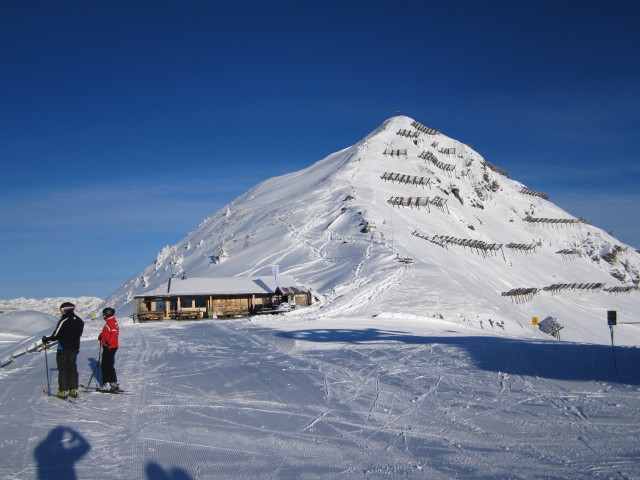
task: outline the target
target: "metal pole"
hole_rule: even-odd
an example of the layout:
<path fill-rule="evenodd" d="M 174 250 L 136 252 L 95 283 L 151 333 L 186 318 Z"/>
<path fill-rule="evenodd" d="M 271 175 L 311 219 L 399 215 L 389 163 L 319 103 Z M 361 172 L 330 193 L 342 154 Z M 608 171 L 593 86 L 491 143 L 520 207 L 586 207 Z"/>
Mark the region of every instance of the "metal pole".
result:
<path fill-rule="evenodd" d="M 615 372 L 617 376 L 618 374 L 617 364 L 616 360 L 615 355 L 614 341 L 613 326 L 609 325 L 611 337 L 612 354 Z"/>
<path fill-rule="evenodd" d="M 50 394 L 50 380 L 48 362 L 47 350 L 47 346 L 45 342 L 44 346 L 45 360 L 46 373 L 47 381 L 47 387 L 46 392 L 49 397 Z"/>

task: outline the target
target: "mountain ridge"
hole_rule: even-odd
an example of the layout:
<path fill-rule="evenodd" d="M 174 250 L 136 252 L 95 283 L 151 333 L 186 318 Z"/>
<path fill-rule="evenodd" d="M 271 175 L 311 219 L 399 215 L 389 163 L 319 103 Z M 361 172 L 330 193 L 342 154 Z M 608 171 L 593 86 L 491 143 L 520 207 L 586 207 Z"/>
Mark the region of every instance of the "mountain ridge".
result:
<path fill-rule="evenodd" d="M 470 147 L 405 116 L 392 117 L 360 141 L 301 170 L 267 180 L 255 186 L 207 219 L 177 244 L 163 248 L 154 261 L 115 292 L 106 302 L 130 311 L 133 296 L 167 281 L 171 275 L 212 277 L 269 274 L 269 265 L 275 264 L 313 291 L 318 304 L 298 315 L 336 315 L 346 311 L 377 315 L 397 312 L 449 319 L 481 327 L 503 325 L 501 332 L 518 336 L 531 334 L 530 317 L 558 317 L 567 339 L 603 343 L 609 338 L 603 316 L 607 309 L 618 309 L 624 318 L 637 316 L 639 303 L 637 285 L 640 280 L 640 254 L 600 229 L 573 216 L 489 162 Z M 635 330 L 627 328 L 626 341 L 636 345 L 640 338 Z"/>

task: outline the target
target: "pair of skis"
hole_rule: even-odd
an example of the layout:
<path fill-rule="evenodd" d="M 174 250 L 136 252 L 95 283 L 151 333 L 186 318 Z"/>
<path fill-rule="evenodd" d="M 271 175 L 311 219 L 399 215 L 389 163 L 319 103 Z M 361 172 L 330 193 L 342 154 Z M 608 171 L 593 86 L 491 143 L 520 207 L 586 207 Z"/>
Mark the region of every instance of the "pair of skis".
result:
<path fill-rule="evenodd" d="M 128 394 L 131 392 L 121 390 L 119 389 L 114 391 L 102 389 L 101 387 L 87 387 L 83 385 L 78 386 L 85 389 L 85 392 L 92 393 L 120 394 Z M 64 397 L 60 397 L 56 395 L 52 395 L 51 392 L 46 389 L 42 389 L 42 393 L 62 400 L 66 400 L 72 402 L 78 399 L 78 397 L 69 397 L 71 396 Z"/>
<path fill-rule="evenodd" d="M 52 397 L 65 401 L 69 403 L 75 403 L 79 401 L 79 397 L 70 397 L 72 396 L 61 397 L 56 395 L 52 395 L 44 390 L 43 389 L 43 393 L 48 393 L 48 396 Z"/>
<path fill-rule="evenodd" d="M 85 391 L 101 393 L 116 394 L 124 394 L 129 393 L 129 392 L 119 389 L 115 390 L 111 390 L 103 389 L 100 387 L 92 387 L 86 386 L 81 384 L 80 387 L 85 389 Z"/>

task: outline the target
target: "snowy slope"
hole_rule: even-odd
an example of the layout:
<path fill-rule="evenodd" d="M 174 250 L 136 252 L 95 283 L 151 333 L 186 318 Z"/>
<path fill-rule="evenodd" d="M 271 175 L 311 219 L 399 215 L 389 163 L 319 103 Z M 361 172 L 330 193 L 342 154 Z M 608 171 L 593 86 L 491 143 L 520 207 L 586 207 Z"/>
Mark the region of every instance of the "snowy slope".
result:
<path fill-rule="evenodd" d="M 0 479 L 80 478 L 85 479 L 114 478 L 202 480 L 291 479 L 507 479 L 627 479 L 639 477 L 640 385 L 638 348 L 616 347 L 617 374 L 610 347 L 549 340 L 522 340 L 438 319 L 380 317 L 372 328 L 370 317 L 345 316 L 320 318 L 311 323 L 299 311 L 283 316 L 248 320 L 123 324 L 121 347 L 116 358 L 120 382 L 131 394 L 119 396 L 84 392 L 74 405 L 38 393 L 46 385 L 44 353 L 25 355 L 0 371 L 0 459 Z M 81 380 L 87 383 L 96 362 L 95 322 L 89 324 L 78 362 Z"/>
<path fill-rule="evenodd" d="M 269 275 L 269 265 L 279 263 L 281 272 L 292 275 L 302 284 L 311 288 L 319 301 L 311 316 L 347 313 L 370 316 L 408 314 L 442 318 L 457 323 L 523 337 L 531 336 L 531 317 L 554 317 L 564 328 L 560 333 L 563 340 L 609 343 L 606 310 L 617 310 L 621 322 L 639 321 L 640 293 L 635 287 L 640 279 L 640 254 L 598 228 L 586 223 L 535 223 L 524 219 L 578 220 L 541 196 L 522 193 L 525 186 L 491 167 L 477 151 L 443 134 L 428 134 L 418 131 L 412 119 L 400 116 L 392 118 L 356 145 L 331 155 L 304 170 L 265 181 L 206 220 L 178 244 L 164 248 L 154 262 L 117 290 L 107 301 L 127 313 L 132 313 L 132 297 L 166 282 L 171 275 L 185 274 L 192 277 Z M 617 326 L 618 343 L 637 346 L 640 342 L 640 329 L 633 325 Z M 422 177 L 430 183 L 423 186 L 383 180 L 385 172 Z M 479 241 L 502 246 L 499 250 L 487 251 L 441 242 L 446 237 L 463 242 Z M 430 199 L 430 206 L 397 207 L 387 202 L 393 197 Z M 534 297 L 501 295 L 508 291 L 537 288 Z M 608 293 L 611 288 L 634 288 L 626 293 Z M 510 244 L 531 246 L 531 250 L 506 247 Z M 399 155 L 385 155 L 385 151 L 400 151 Z M 543 290 L 560 284 L 558 291 Z M 571 285 L 596 288 L 563 288 Z M 398 135 L 404 130 L 415 136 Z"/>
<path fill-rule="evenodd" d="M 23 352 L 27 349 L 32 348 L 38 340 L 37 334 L 42 331 L 48 331 L 47 336 L 52 332 L 56 324 L 57 318 L 42 312 L 32 311 L 22 311 L 11 314 L 6 314 L 0 315 L 0 365 L 4 364 L 12 356 Z"/>

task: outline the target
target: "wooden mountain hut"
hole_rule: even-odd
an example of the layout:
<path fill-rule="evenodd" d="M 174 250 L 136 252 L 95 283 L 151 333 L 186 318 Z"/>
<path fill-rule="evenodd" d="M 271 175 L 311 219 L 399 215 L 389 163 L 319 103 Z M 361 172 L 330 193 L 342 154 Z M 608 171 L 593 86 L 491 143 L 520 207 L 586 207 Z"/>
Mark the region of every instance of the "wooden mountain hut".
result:
<path fill-rule="evenodd" d="M 246 316 L 285 311 L 284 307 L 307 306 L 311 304 L 311 292 L 306 288 L 298 285 L 292 276 L 281 275 L 277 286 L 273 276 L 255 277 L 176 278 L 172 278 L 166 283 L 156 288 L 135 296 L 134 322 L 154 320 L 177 319 L 225 318 L 236 316 Z"/>

